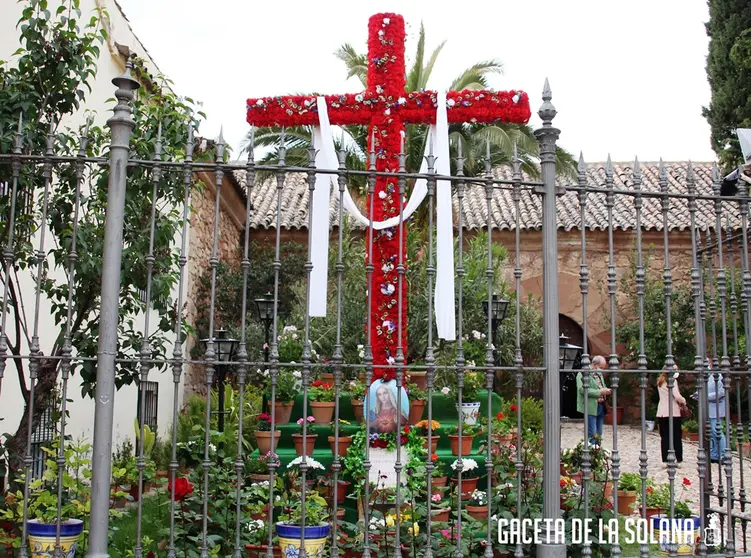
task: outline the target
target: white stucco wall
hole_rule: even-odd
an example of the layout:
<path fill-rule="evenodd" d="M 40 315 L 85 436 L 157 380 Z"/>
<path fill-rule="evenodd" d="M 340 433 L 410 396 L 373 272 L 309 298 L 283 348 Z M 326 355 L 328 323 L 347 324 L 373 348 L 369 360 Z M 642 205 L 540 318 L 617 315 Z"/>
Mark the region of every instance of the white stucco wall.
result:
<path fill-rule="evenodd" d="M 107 44 L 102 46 L 96 79 L 82 109 L 64 119 L 63 126 L 76 130 L 83 125 L 90 113 L 97 125 L 104 127 L 114 104 L 109 100 L 115 95 L 112 79 L 124 71 L 124 59 L 117 45 L 125 46 L 145 60 L 151 75 L 159 75 L 159 70 L 131 29 L 127 20 L 114 0 L 81 0 L 82 20 L 87 22 L 93 10 L 99 7 L 107 11 L 109 16 L 108 28 L 109 36 Z M 79 377 L 73 376 L 69 382 L 68 391 L 70 417 L 65 431 L 75 438 L 84 438 L 91 442 L 93 436 L 94 406 L 92 399 L 82 398 Z M 0 391 L 0 432 L 15 432 L 23 410 L 16 368 L 9 360 Z M 17 25 L 23 6 L 12 0 L 0 1 L 0 59 L 13 62 L 12 53 L 19 47 Z M 133 437 L 136 414 L 137 388 L 133 385 L 118 390 L 115 400 L 115 444 L 126 437 Z M 174 387 L 171 368 L 167 367 L 162 374 L 150 373 L 149 381 L 159 381 L 158 424 L 161 437 L 165 437 L 172 422 L 173 395 Z M 40 338 L 42 351 L 48 355 L 60 326 L 55 326 L 48 302 L 43 299 L 40 308 Z M 21 285 L 28 316 L 32 319 L 35 291 L 31 275 L 21 276 Z M 171 357 L 173 338 L 171 334 L 166 357 Z M 8 334 L 13 335 L 13 329 L 9 319 Z M 181 405 L 182 382 L 177 397 Z M 28 346 L 24 346 L 23 354 L 28 355 Z M 52 238 L 47 234 L 47 249 Z M 38 245 L 38 237 L 34 242 L 35 250 Z M 179 247 L 180 238 L 174 240 Z M 0 281 L 0 298 L 3 285 Z M 62 278 L 62 270 L 57 275 Z M 28 365 L 26 375 L 28 383 Z"/>

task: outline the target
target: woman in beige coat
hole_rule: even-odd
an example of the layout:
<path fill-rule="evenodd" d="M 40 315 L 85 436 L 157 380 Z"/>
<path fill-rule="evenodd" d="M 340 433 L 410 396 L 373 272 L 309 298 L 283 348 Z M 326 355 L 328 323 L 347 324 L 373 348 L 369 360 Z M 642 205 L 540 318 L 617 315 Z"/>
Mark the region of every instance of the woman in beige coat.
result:
<path fill-rule="evenodd" d="M 670 396 L 670 391 L 668 387 L 667 369 L 663 368 L 662 374 L 658 377 L 657 386 L 659 397 L 657 416 L 659 423 L 659 430 L 661 438 L 661 444 L 662 462 L 666 464 L 668 460 L 668 453 L 670 446 L 670 430 L 672 426 L 673 436 L 673 444 L 676 462 L 680 464 L 683 460 L 681 407 L 686 406 L 686 400 L 681 394 L 678 385 L 678 372 L 675 372 L 672 393 L 672 425 L 670 423 Z M 674 366 L 675 371 L 679 368 Z"/>

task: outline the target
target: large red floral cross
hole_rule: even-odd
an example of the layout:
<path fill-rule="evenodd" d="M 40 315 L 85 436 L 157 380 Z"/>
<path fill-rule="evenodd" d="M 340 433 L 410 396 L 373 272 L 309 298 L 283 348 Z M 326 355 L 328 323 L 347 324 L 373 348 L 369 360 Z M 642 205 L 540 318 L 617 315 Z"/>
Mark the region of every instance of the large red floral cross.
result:
<path fill-rule="evenodd" d="M 398 172 L 401 135 L 407 123 L 424 124 L 436 123 L 437 94 L 433 91 L 405 92 L 405 25 L 402 15 L 385 13 L 372 16 L 369 20 L 367 88 L 363 93 L 325 96 L 331 125 L 369 125 L 368 148 L 376 153 L 376 168 L 377 172 L 394 173 Z M 397 269 L 400 253 L 398 229 L 374 230 L 373 239 L 374 272 L 371 311 L 373 361 L 376 366 L 386 364 L 396 355 L 398 314 L 398 278 Z M 484 90 L 466 90 L 447 92 L 448 122 L 501 122 L 526 124 L 531 116 L 528 95 L 521 91 L 496 92 Z M 319 125 L 315 95 L 283 96 L 247 99 L 247 123 L 257 126 Z M 373 221 L 381 221 L 398 215 L 404 200 L 399 198 L 396 178 L 379 176 L 376 180 Z M 407 354 L 407 290 L 405 281 L 402 287 L 402 349 Z M 390 380 L 393 376 L 393 368 L 376 368 L 375 379 Z M 400 251 L 406 268 L 406 229 Z"/>

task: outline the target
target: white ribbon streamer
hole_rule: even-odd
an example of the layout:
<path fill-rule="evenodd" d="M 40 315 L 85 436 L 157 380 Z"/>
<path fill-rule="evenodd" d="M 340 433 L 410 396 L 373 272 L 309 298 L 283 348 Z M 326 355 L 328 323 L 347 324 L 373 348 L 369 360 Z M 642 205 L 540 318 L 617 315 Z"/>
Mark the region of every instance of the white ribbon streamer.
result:
<path fill-rule="evenodd" d="M 455 340 L 455 308 L 453 251 L 453 221 L 450 180 L 439 180 L 436 185 L 437 203 L 437 258 L 435 300 L 436 323 L 439 337 L 446 340 Z M 329 233 L 329 209 L 331 189 L 336 183 L 336 176 L 329 174 L 317 174 L 311 206 L 313 223 L 311 232 L 311 259 L 313 266 L 311 273 L 309 313 L 313 318 L 326 316 L 327 296 Z M 427 138 L 425 156 L 431 152 L 431 145 L 436 151 L 436 172 L 447 177 L 450 173 L 448 126 L 445 93 L 439 93 L 436 125 L 430 127 Z M 313 131 L 313 144 L 318 148 L 315 163 L 317 169 L 334 170 L 339 168 L 326 105 L 324 97 L 317 97 L 317 105 L 320 125 Z M 409 199 L 401 215 L 402 222 L 411 216 L 427 195 L 427 180 L 423 178 L 416 181 Z M 346 186 L 343 193 L 343 209 L 364 226 L 369 227 L 371 223 L 358 209 Z M 374 230 L 398 227 L 400 217 L 396 216 L 386 220 L 372 223 Z M 424 158 L 419 173 L 427 173 L 427 163 Z"/>

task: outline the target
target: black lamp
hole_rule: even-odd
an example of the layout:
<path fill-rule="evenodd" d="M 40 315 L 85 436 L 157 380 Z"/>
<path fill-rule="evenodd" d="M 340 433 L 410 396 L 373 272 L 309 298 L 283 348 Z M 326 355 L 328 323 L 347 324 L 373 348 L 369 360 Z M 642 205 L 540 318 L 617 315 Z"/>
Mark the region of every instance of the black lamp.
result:
<path fill-rule="evenodd" d="M 254 300 L 256 307 L 257 317 L 265 329 L 264 361 L 269 362 L 269 336 L 270 328 L 273 323 L 274 313 L 274 300 L 271 293 L 267 292 L 263 298 L 258 298 Z"/>
<path fill-rule="evenodd" d="M 229 336 L 229 331 L 220 329 L 215 331 L 213 339 L 216 358 L 219 364 L 217 364 L 218 404 L 217 414 L 219 415 L 218 422 L 218 428 L 220 432 L 224 432 L 224 415 L 226 414 L 224 408 L 224 398 L 227 363 L 231 360 L 239 343 L 239 341 Z M 205 352 L 210 339 L 206 338 L 201 340 Z"/>
<path fill-rule="evenodd" d="M 487 300 L 483 300 L 483 307 L 485 315 L 490 320 L 492 340 L 491 340 L 494 347 L 496 346 L 497 329 L 506 316 L 509 301 L 505 299 L 500 299 L 497 294 L 493 293 L 490 308 Z M 494 366 L 499 366 L 498 350 L 494 348 Z M 495 390 L 495 376 L 494 378 L 494 392 Z"/>
<path fill-rule="evenodd" d="M 565 334 L 561 334 L 559 341 L 559 361 L 561 370 L 568 369 L 572 369 L 580 355 L 582 350 L 582 347 L 568 343 L 569 338 Z"/>

